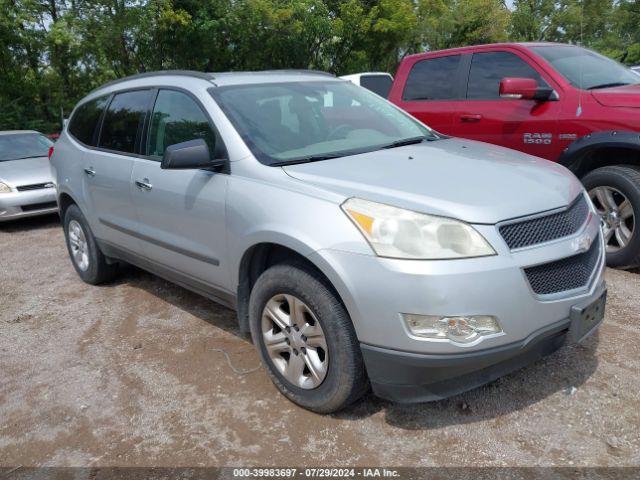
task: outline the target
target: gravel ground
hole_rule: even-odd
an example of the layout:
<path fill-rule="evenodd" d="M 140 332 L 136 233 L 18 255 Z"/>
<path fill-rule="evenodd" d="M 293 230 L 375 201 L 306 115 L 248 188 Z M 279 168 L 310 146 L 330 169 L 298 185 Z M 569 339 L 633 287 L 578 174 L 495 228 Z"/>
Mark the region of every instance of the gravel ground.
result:
<path fill-rule="evenodd" d="M 127 268 L 115 283 L 95 288 L 81 282 L 70 264 L 56 216 L 0 225 L 0 466 L 264 466 L 368 466 L 640 466 L 640 368 L 637 322 L 640 317 L 640 274 L 608 270 L 609 301 L 605 322 L 599 333 L 581 346 L 564 348 L 550 357 L 484 387 L 444 401 L 412 406 L 395 405 L 370 396 L 337 416 L 320 416 L 300 409 L 280 396 L 261 369 L 240 375 L 229 366 L 224 351 L 236 370 L 250 371 L 260 364 L 249 339 L 237 331 L 233 312 L 140 270 Z"/>

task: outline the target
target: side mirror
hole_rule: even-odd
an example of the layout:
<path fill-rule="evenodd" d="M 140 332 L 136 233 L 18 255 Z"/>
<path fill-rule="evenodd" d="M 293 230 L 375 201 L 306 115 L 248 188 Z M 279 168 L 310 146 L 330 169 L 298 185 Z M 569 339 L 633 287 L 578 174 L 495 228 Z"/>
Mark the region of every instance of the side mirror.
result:
<path fill-rule="evenodd" d="M 550 100 L 554 92 L 552 88 L 539 86 L 535 79 L 527 78 L 518 78 L 508 77 L 501 80 L 499 86 L 499 94 L 501 98 L 519 99 L 543 101 Z"/>
<path fill-rule="evenodd" d="M 206 142 L 202 139 L 196 139 L 168 146 L 165 150 L 161 164 L 161 169 L 209 169 L 222 167 L 227 164 L 227 159 L 221 159 L 211 160 L 210 151 Z"/>

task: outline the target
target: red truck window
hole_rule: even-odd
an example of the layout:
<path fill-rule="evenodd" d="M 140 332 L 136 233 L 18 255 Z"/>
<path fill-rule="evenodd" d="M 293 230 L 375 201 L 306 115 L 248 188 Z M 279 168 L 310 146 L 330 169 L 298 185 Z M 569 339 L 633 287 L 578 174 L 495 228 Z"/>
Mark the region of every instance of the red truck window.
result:
<path fill-rule="evenodd" d="M 413 66 L 408 76 L 403 93 L 403 100 L 407 101 L 428 100 L 445 100 L 457 98 L 456 91 L 456 78 L 460 61 L 460 55 L 454 55 L 427 59 L 419 61 Z"/>
<path fill-rule="evenodd" d="M 467 94 L 468 99 L 482 100 L 499 98 L 499 84 L 502 79 L 506 77 L 531 78 L 536 80 L 540 86 L 546 86 L 547 84 L 536 71 L 516 55 L 508 52 L 486 52 L 484 53 L 474 53 L 472 61 L 469 76 Z"/>

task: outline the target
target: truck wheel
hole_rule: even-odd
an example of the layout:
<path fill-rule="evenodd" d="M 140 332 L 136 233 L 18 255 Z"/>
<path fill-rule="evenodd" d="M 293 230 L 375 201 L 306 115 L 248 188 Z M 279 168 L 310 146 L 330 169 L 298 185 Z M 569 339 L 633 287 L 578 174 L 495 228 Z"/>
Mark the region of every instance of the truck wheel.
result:
<path fill-rule="evenodd" d="M 105 257 L 100 250 L 85 218 L 79 208 L 75 205 L 71 205 L 67 209 L 64 216 L 64 233 L 69 254 L 73 265 L 76 271 L 83 281 L 90 284 L 95 285 L 106 282 L 114 277 L 117 270 L 117 265 L 108 264 Z"/>
<path fill-rule="evenodd" d="M 250 296 L 249 314 L 252 339 L 273 382 L 283 395 L 304 408 L 320 413 L 330 413 L 342 409 L 362 396 L 369 386 L 358 341 L 350 319 L 344 307 L 320 275 L 314 271 L 301 266 L 289 264 L 279 264 L 268 269 L 257 279 Z"/>
<path fill-rule="evenodd" d="M 640 227 L 636 226 L 637 219 L 640 214 L 640 169 L 630 166 L 607 166 L 589 172 L 582 180 L 585 187 L 598 212 L 603 220 L 603 229 L 606 245 L 607 263 L 609 267 L 628 268 L 640 265 Z"/>

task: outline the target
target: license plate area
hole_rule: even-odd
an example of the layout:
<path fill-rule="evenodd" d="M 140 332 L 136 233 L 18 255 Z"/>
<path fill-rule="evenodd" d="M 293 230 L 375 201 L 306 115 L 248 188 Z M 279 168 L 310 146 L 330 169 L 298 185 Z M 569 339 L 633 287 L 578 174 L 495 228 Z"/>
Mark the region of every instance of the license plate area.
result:
<path fill-rule="evenodd" d="M 590 335 L 595 328 L 599 325 L 604 318 L 607 292 L 605 291 L 596 300 L 586 304 L 578 305 L 572 307 L 570 317 L 571 323 L 569 333 L 570 340 L 573 342 L 580 342 Z"/>

